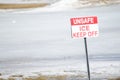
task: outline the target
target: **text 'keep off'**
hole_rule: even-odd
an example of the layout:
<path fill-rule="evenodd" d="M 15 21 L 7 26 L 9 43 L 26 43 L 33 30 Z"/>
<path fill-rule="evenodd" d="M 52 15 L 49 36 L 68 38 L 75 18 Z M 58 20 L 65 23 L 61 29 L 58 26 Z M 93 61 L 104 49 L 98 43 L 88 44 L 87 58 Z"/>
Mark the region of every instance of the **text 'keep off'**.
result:
<path fill-rule="evenodd" d="M 70 19 L 72 28 L 71 27 L 72 31 L 71 29 L 72 33 L 72 38 L 78 38 L 91 37 L 97 37 L 99 35 L 98 24 L 98 20 L 96 16 L 90 16 L 92 17 L 87 17 L 73 18 Z"/>

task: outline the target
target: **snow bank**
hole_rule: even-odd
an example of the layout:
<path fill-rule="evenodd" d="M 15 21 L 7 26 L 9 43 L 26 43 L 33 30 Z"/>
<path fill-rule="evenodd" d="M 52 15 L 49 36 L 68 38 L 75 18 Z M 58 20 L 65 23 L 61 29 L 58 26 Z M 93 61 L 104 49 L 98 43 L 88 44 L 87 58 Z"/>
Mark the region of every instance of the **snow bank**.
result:
<path fill-rule="evenodd" d="M 111 0 L 59 0 L 61 1 L 56 1 L 56 3 L 54 3 L 48 6 L 41 8 L 34 9 L 27 12 L 32 12 L 47 11 L 60 11 L 71 10 L 83 8 L 87 7 L 91 7 L 102 6 L 114 4 L 119 4 L 120 2 L 120 0 L 113 0 L 115 1 Z"/>
<path fill-rule="evenodd" d="M 50 6 L 51 9 L 59 10 L 70 9 L 75 9 L 84 7 L 88 7 L 91 6 L 91 7 L 95 6 L 99 6 L 113 4 L 120 3 L 120 0 L 113 0 L 115 1 L 111 0 L 61 0 L 55 3 Z"/>
<path fill-rule="evenodd" d="M 25 62 L 18 62 L 20 61 L 16 62 L 15 61 L 11 62 L 13 63 L 11 66 L 9 62 L 5 63 L 7 64 L 4 63 L 4 65 L 5 67 L 8 63 L 9 65 L 9 67 L 4 68 L 0 70 L 2 75 L 1 77 L 3 78 L 7 78 L 13 75 L 24 75 L 24 77 L 34 76 L 38 76 L 39 74 L 48 76 L 47 75 L 51 76 L 60 75 L 74 76 L 76 76 L 75 77 L 73 78 L 78 78 L 76 77 L 78 75 L 81 75 L 83 79 L 87 78 L 87 72 L 86 63 L 85 61 L 80 59 L 81 60 L 73 59 L 69 59 L 67 60 L 41 60 Z M 94 61 L 90 61 L 90 65 L 91 77 L 92 78 L 95 80 L 97 79 L 98 80 L 105 80 L 109 78 L 119 77 L 120 73 L 120 65 L 119 61 L 96 61 L 92 60 Z M 73 79 L 73 80 L 77 80 L 78 79 Z M 81 79 L 80 77 L 79 79 Z M 3 68 L 3 65 L 2 66 Z"/>
<path fill-rule="evenodd" d="M 32 9 L 22 9 L 16 10 L 18 9 L 14 10 L 16 9 L 10 11 L 22 13 L 29 12 L 47 12 L 62 11 L 71 10 L 83 8 L 88 7 L 104 6 L 109 5 L 116 4 L 120 4 L 120 0 L 61 0 L 55 1 L 57 0 L 48 1 L 50 0 L 45 0 L 46 3 L 47 2 L 52 3 L 50 5 L 43 7 Z M 0 10 L 1 11 L 5 12 L 7 10 Z M 43 2 L 44 0 L 40 1 Z M 8 9 L 7 11 L 9 11 Z"/>

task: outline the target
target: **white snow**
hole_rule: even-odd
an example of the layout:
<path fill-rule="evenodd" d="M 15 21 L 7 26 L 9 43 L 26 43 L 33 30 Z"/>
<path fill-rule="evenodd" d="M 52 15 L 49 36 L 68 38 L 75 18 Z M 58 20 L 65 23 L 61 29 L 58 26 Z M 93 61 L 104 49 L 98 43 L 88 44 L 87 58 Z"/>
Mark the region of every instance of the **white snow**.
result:
<path fill-rule="evenodd" d="M 56 3 L 54 3 L 48 6 L 44 7 L 31 10 L 25 12 L 42 12 L 40 11 L 45 12 L 49 12 L 53 11 L 51 12 L 60 11 L 67 11 L 77 9 L 88 7 L 103 6 L 105 6 L 113 4 L 120 4 L 120 0 L 107 0 L 109 1 L 105 0 L 107 1 L 102 0 L 104 1 L 96 0 L 58 0 L 60 1 L 56 1 Z M 24 11 L 23 12 L 24 14 Z"/>
<path fill-rule="evenodd" d="M 50 5 L 46 5 L 48 6 L 32 9 L 20 9 L 16 10 L 18 9 L 14 9 L 2 10 L 4 9 L 0 10 L 2 12 L 4 12 L 9 11 L 7 12 L 11 11 L 10 12 L 12 11 L 18 13 L 28 13 L 32 12 L 30 13 L 43 12 L 49 12 L 64 11 L 75 10 L 75 9 L 79 10 L 80 8 L 91 7 L 106 6 L 115 4 L 113 5 L 118 4 L 120 4 L 120 0 L 54 0 L 50 1 L 48 0 L 44 0 L 40 2 L 43 3 L 50 3 Z M 23 3 L 29 3 L 27 2 L 31 3 L 35 3 L 34 2 L 28 1 L 24 2 L 23 0 Z M 17 2 L 13 2 L 16 3 L 21 3 L 19 1 L 15 1 Z M 39 1 L 35 0 L 35 2 L 39 2 L 40 4 L 39 0 L 37 0 Z M 11 3 L 13 3 L 12 1 Z M 9 4 L 9 1 L 8 2 Z"/>

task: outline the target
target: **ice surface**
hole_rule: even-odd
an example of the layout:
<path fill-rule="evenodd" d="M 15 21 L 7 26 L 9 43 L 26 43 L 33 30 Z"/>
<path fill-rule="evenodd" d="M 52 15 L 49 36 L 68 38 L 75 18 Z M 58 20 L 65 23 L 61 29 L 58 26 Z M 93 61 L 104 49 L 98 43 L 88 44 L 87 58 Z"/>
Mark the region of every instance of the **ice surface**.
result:
<path fill-rule="evenodd" d="M 10 57 L 23 56 L 23 54 L 26 58 L 28 55 L 34 57 L 47 57 L 45 56 L 52 57 L 57 57 L 62 56 L 83 55 L 84 53 L 84 46 L 83 39 L 79 39 L 75 40 L 71 38 L 71 31 L 70 18 L 72 17 L 89 16 L 94 15 L 98 16 L 99 22 L 100 36 L 96 38 L 90 39 L 89 37 L 88 42 L 88 44 L 89 50 L 91 54 L 102 54 L 119 53 L 120 51 L 119 47 L 120 47 L 119 27 L 119 18 L 120 10 L 119 12 L 120 7 L 119 5 L 115 5 L 113 6 L 96 8 L 92 8 L 77 10 L 65 12 L 45 13 L 37 12 L 39 13 L 22 13 L 24 14 L 18 13 L 12 13 L 14 14 L 9 13 L 3 14 L 1 12 L 0 17 L 0 42 L 0 46 L 1 46 L 0 50 L 1 58 L 4 57 Z M 103 13 L 104 11 L 104 15 Z"/>

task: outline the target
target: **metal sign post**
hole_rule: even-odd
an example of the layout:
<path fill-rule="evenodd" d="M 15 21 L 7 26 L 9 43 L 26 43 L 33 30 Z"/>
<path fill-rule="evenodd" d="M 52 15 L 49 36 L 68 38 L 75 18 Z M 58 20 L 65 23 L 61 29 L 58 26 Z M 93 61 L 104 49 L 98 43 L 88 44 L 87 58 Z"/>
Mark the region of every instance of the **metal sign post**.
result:
<path fill-rule="evenodd" d="M 90 80 L 90 74 L 89 61 L 88 53 L 87 44 L 87 40 L 85 36 L 84 40 L 85 46 L 86 57 L 87 67 L 88 76 L 89 80 Z"/>

